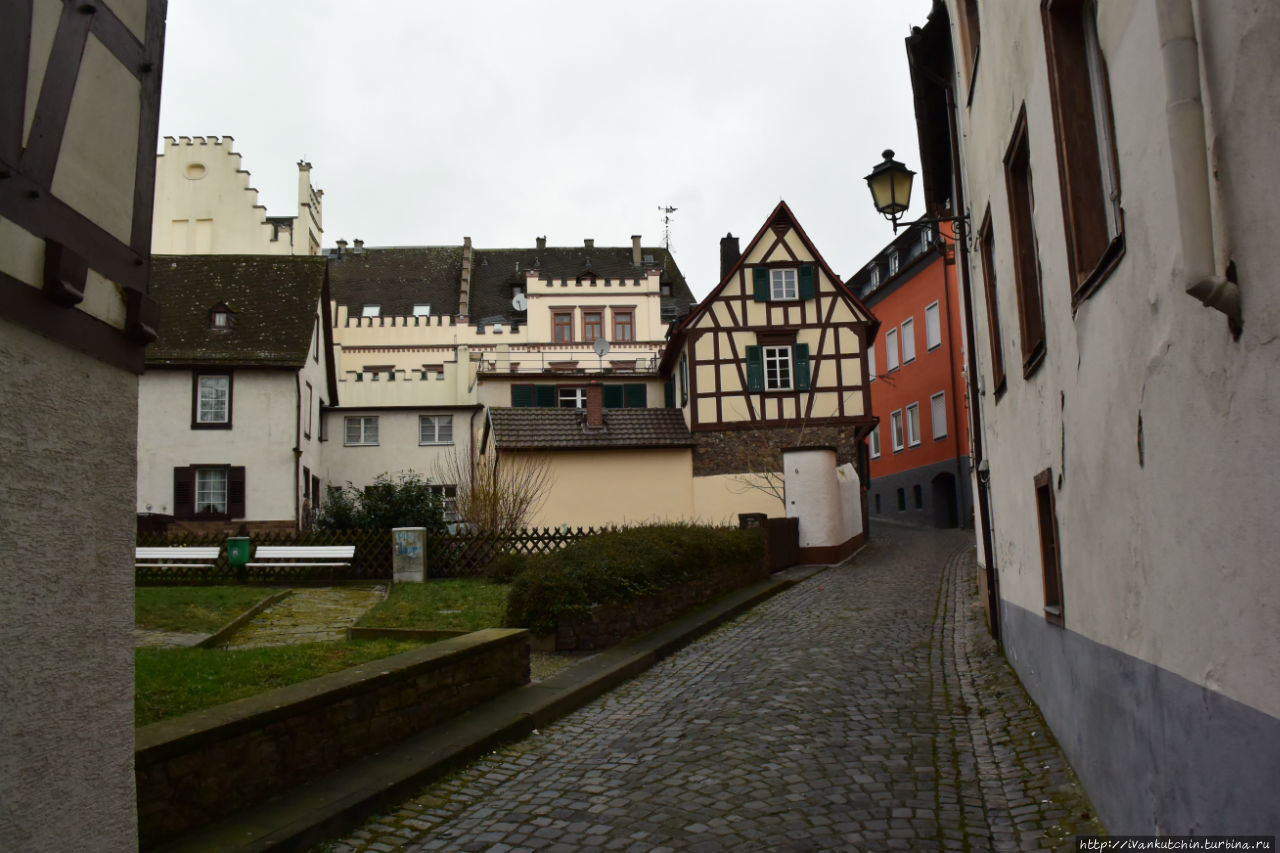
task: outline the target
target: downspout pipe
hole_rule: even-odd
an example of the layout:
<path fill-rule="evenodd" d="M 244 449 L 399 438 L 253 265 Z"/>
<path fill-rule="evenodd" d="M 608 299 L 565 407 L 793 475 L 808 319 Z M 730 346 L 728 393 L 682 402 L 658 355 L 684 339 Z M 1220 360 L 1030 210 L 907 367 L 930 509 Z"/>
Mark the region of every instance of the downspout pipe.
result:
<path fill-rule="evenodd" d="M 1209 177 L 1209 159 L 1205 128 L 1205 115 L 1200 86 L 1200 69 L 1192 0 L 1156 0 L 1156 10 L 1166 84 L 1166 114 L 1183 257 L 1185 290 L 1204 304 L 1226 314 L 1233 330 L 1241 326 L 1241 308 L 1238 284 L 1218 272 L 1215 260 L 1214 236 Z"/>

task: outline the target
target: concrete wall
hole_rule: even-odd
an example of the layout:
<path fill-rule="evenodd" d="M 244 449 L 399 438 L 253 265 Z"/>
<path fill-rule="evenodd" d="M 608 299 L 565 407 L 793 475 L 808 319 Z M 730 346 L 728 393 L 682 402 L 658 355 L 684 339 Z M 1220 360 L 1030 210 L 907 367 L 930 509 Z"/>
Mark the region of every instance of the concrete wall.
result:
<path fill-rule="evenodd" d="M 345 408 L 325 413 L 328 439 L 324 447 L 324 470 L 330 485 L 341 486 L 349 482 L 357 486 L 369 485 L 379 474 L 397 475 L 401 472 L 412 471 L 433 482 L 441 482 L 449 463 L 455 456 L 464 460 L 470 458 L 473 409 L 428 408 L 397 410 L 373 410 L 349 409 Z M 376 416 L 379 420 L 379 443 L 375 446 L 345 446 L 344 420 L 350 416 Z M 453 415 L 453 443 L 445 445 L 419 445 L 419 417 L 423 415 Z M 480 415 L 475 416 L 476 425 L 480 424 Z"/>
<path fill-rule="evenodd" d="M 1219 271 L 1234 260 L 1243 298 L 1243 333 L 1235 340 L 1223 316 L 1184 293 L 1184 261 L 1165 113 L 1166 90 L 1154 1 L 1101 3 L 1097 22 L 1110 80 L 1124 221 L 1125 255 L 1095 293 L 1072 309 L 1040 4 L 988 4 L 982 7 L 982 54 L 970 102 L 959 114 L 968 197 L 975 218 L 990 204 L 1008 389 L 998 403 L 991 396 L 987 316 L 979 306 L 975 325 L 991 476 L 995 537 L 1008 655 L 1062 742 L 1111 832 L 1272 832 L 1280 822 L 1273 770 L 1280 765 L 1280 678 L 1280 614 L 1270 604 L 1280 591 L 1270 530 L 1280 498 L 1280 445 L 1274 439 L 1280 408 L 1280 292 L 1272 284 L 1280 250 L 1273 237 L 1274 141 L 1280 133 L 1273 90 L 1280 19 L 1275 7 L 1237 0 L 1196 2 L 1216 252 Z M 1048 348 L 1042 367 L 1023 379 L 1002 158 L 1025 101 Z M 1061 543 L 1064 628 L 1046 622 L 1033 477 L 1045 468 L 1051 471 Z"/>
<path fill-rule="evenodd" d="M 762 513 L 771 517 L 781 517 L 785 515 L 785 508 L 781 499 L 766 491 L 767 483 L 763 477 L 749 474 L 722 474 L 693 477 L 693 513 L 698 523 L 735 526 L 739 524 L 739 515 L 745 513 Z M 781 472 L 777 472 L 775 476 L 781 492 Z"/>
<path fill-rule="evenodd" d="M 0 319 L 0 392 L 4 400 L 4 418 L 15 426 L 0 448 L 0 526 L 0 560 L 6 592 L 0 599 L 0 655 L 4 701 L 0 740 L 0 849 L 29 851 L 134 848 L 132 566 L 137 378 Z"/>
<path fill-rule="evenodd" d="M 953 486 L 951 490 L 955 501 L 958 526 L 973 526 L 974 509 L 968 458 L 964 457 L 921 466 L 872 480 L 868 492 L 868 510 L 872 520 L 878 518 L 928 526 L 948 526 L 938 522 L 946 515 L 945 507 L 938 507 L 934 487 L 935 478 L 950 476 Z M 906 507 L 899 510 L 897 490 L 903 490 Z M 921 506 L 916 505 L 914 488 L 920 488 Z M 877 495 L 880 503 L 877 509 Z"/>
<path fill-rule="evenodd" d="M 685 520 L 692 515 L 691 451 L 687 448 L 551 452 L 533 455 L 548 461 L 554 482 L 545 500 L 533 517 L 532 525 L 542 527 L 572 526 L 633 525 L 651 522 Z"/>

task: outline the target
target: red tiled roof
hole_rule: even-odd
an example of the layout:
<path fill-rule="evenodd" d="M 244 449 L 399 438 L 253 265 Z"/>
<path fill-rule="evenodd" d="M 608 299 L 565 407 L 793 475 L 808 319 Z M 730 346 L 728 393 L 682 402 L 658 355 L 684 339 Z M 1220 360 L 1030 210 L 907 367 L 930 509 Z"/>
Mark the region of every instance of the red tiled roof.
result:
<path fill-rule="evenodd" d="M 501 450 L 553 449 L 563 450 L 576 449 L 691 447 L 694 443 L 680 410 L 663 408 L 609 409 L 603 412 L 603 427 L 587 428 L 585 410 L 572 408 L 499 408 L 489 408 L 495 444 Z"/>

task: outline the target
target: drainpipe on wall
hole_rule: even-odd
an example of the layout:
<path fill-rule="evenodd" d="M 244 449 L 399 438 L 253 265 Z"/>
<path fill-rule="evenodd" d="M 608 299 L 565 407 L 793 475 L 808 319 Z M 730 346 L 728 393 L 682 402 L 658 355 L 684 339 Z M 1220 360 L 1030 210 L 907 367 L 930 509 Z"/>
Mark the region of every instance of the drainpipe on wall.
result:
<path fill-rule="evenodd" d="M 1210 168 L 1205 128 L 1206 118 L 1200 90 L 1200 70 L 1192 0 L 1157 0 L 1156 9 L 1167 93 L 1166 112 L 1181 240 L 1186 291 L 1207 306 L 1225 313 L 1235 334 L 1241 326 L 1239 285 L 1218 272 L 1216 267 L 1209 176 Z"/>

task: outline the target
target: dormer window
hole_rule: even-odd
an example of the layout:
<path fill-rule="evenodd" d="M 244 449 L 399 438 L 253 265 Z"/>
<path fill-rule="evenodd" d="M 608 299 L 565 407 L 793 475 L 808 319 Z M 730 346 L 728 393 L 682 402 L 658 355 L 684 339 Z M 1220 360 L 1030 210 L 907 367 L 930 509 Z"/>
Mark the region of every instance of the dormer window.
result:
<path fill-rule="evenodd" d="M 211 309 L 210 314 L 210 328 L 216 330 L 223 330 L 230 329 L 232 325 L 232 313 L 229 308 L 224 305 L 218 305 Z"/>
<path fill-rule="evenodd" d="M 897 250 L 893 248 L 888 255 L 888 274 L 891 276 L 896 275 L 899 269 L 899 256 Z"/>
<path fill-rule="evenodd" d="M 374 318 L 380 316 L 380 304 L 365 304 L 362 308 L 361 317 Z"/>
<path fill-rule="evenodd" d="M 415 304 L 413 307 L 413 316 L 429 317 L 431 312 L 430 304 Z"/>
<path fill-rule="evenodd" d="M 873 289 L 879 286 L 881 278 L 880 268 L 878 264 L 872 264 L 870 268 L 870 275 L 869 279 L 870 287 Z"/>

